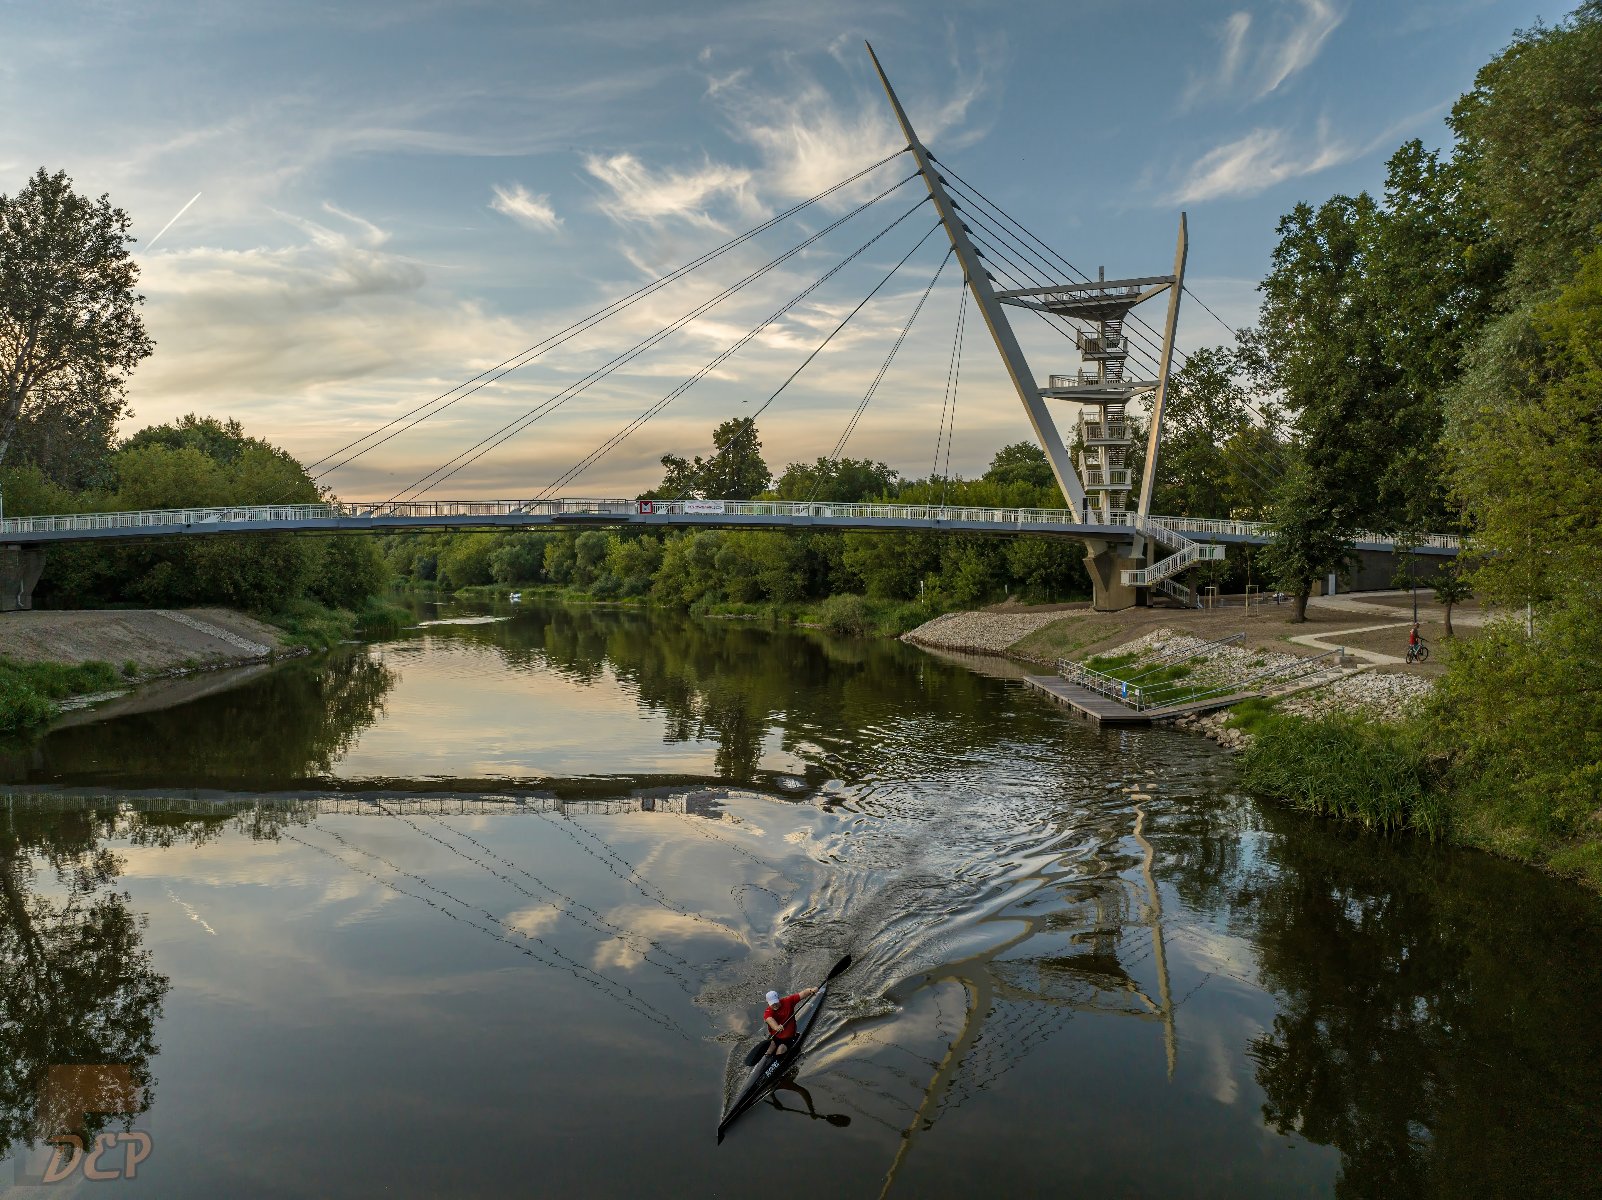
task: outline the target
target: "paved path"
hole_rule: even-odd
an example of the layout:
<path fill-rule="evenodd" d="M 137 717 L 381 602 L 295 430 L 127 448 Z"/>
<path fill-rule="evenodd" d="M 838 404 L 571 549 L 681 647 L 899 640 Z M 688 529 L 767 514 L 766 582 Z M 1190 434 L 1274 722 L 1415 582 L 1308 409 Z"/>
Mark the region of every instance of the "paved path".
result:
<path fill-rule="evenodd" d="M 1347 629 L 1314 635 L 1310 634 L 1290 637 L 1292 643 L 1326 651 L 1344 649 L 1347 654 L 1378 665 L 1405 665 L 1404 658 L 1346 646 L 1338 640 L 1346 635 L 1357 634 L 1411 626 L 1411 621 L 1399 622 Z M 1366 606 L 1377 610 L 1381 606 Z"/>
<path fill-rule="evenodd" d="M 1309 607 L 1338 610 L 1357 614 L 1393 617 L 1411 614 L 1395 606 L 1373 602 L 1376 598 L 1382 596 L 1397 598 L 1411 597 L 1409 591 L 1390 591 L 1377 593 L 1342 594 L 1309 598 Z M 1482 611 L 1453 607 L 1453 623 L 1471 627 L 1482 627 L 1486 622 L 1487 614 Z M 1431 619 L 1444 615 L 1444 610 L 1431 600 L 1426 603 L 1421 596 L 1421 617 Z M 1361 595 L 1370 599 L 1359 599 Z"/>

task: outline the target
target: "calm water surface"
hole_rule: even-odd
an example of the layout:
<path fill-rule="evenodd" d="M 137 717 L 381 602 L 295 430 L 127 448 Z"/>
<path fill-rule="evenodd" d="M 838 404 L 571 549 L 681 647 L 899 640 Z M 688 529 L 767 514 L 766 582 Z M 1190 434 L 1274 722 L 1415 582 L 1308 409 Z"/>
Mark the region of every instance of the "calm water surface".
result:
<path fill-rule="evenodd" d="M 889 645 L 655 614 L 529 606 L 496 614 L 452 608 L 392 641 L 265 670 L 188 681 L 189 699 L 155 712 L 125 700 L 0 753 L 8 794 L 0 848 L 0 1189 L 162 1196 L 727 1196 L 784 1195 L 1430 1196 L 1602 1194 L 1602 907 L 1572 887 L 1485 857 L 1363 836 L 1235 795 L 1228 759 L 1203 740 L 1164 731 L 1097 733 L 1008 678 Z M 855 955 L 793 1090 L 746 1116 L 721 1147 L 713 1134 L 768 987 L 802 988 L 845 952 Z M 61 1130 L 59 1064 L 121 1064 L 140 1090 L 137 1113 L 72 1118 L 114 1170 L 141 1133 L 150 1151 L 129 1180 L 26 1185 L 52 1166 L 44 1135 Z"/>

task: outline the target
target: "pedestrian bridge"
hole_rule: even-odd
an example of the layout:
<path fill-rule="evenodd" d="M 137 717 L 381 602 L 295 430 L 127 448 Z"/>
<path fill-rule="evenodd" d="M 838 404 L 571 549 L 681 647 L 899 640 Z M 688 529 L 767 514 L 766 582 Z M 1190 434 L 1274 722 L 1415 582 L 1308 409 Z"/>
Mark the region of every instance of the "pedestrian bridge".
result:
<path fill-rule="evenodd" d="M 1213 542 L 1265 544 L 1272 539 L 1267 525 L 1256 522 L 1114 513 L 1115 523 L 1085 523 L 1068 509 L 1004 508 L 766 500 L 700 500 L 558 499 L 554 500 L 482 500 L 364 503 L 335 501 L 311 504 L 212 507 L 87 513 L 9 518 L 0 523 L 0 543 L 20 547 L 118 539 L 261 533 L 407 532 L 584 527 L 588 526 L 791 529 L 1052 535 L 1114 543 L 1129 542 L 1138 536 L 1172 533 Z M 1460 549 L 1454 535 L 1430 535 L 1410 550 L 1416 553 L 1452 556 Z M 1397 551 L 1395 537 L 1361 530 L 1353 538 L 1359 550 Z"/>

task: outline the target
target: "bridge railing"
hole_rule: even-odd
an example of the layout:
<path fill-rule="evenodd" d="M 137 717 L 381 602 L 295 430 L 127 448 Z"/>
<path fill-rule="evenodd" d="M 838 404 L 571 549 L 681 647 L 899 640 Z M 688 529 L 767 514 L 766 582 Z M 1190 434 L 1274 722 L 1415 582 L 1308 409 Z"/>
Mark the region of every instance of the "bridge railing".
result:
<path fill-rule="evenodd" d="M 153 527 L 220 525 L 242 523 L 287 522 L 323 519 L 340 516 L 342 506 L 336 503 L 244 506 L 124 511 L 6 518 L 0 525 L 3 534 L 71 532 Z"/>
<path fill-rule="evenodd" d="M 642 502 L 631 499 L 597 499 L 365 502 L 332 502 L 313 504 L 215 507 L 72 514 L 9 518 L 0 523 L 0 534 L 84 532 L 129 528 L 280 523 L 338 519 L 350 520 L 589 516 L 637 519 L 722 516 L 952 522 L 993 525 L 999 527 L 1084 526 L 1071 510 L 1055 509 L 774 501 L 675 500 Z"/>
<path fill-rule="evenodd" d="M 1152 516 L 1146 519 L 1150 524 L 1186 533 L 1219 534 L 1263 538 L 1271 536 L 1270 524 L 1264 522 L 1160 516 Z M 1461 537 L 1451 534 L 1426 534 L 1417 538 L 1416 546 L 1455 550 L 1461 549 Z M 1398 539 L 1393 535 L 1367 530 L 1357 530 L 1352 535 L 1355 542 L 1398 546 Z"/>
<path fill-rule="evenodd" d="M 333 519 L 419 519 L 536 516 L 597 516 L 623 519 L 720 516 L 950 522 L 1006 527 L 1135 527 L 1140 519 L 1133 513 L 1113 513 L 1110 521 L 1083 521 L 1068 509 L 1018 508 L 749 500 L 675 500 L 644 502 L 618 498 L 576 499 L 370 502 L 332 501 L 326 503 L 169 509 L 14 517 L 0 521 L 0 535 L 66 533 L 158 527 L 289 523 Z M 1186 534 L 1267 537 L 1268 525 L 1258 522 L 1151 516 L 1144 525 L 1168 530 L 1176 541 Z M 1434 534 L 1422 537 L 1418 545 L 1450 550 L 1461 548 L 1458 536 Z M 1355 535 L 1360 542 L 1394 545 L 1394 539 L 1368 530 Z"/>

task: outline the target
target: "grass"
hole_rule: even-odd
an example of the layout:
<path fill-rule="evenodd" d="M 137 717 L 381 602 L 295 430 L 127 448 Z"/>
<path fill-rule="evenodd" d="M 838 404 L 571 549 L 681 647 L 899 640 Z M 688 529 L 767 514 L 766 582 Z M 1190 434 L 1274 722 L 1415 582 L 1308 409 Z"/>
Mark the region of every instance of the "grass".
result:
<path fill-rule="evenodd" d="M 77 664 L 46 662 L 22 663 L 0 656 L 0 732 L 11 733 L 48 721 L 59 711 L 57 702 L 70 696 L 106 691 L 118 687 L 123 681 L 116 668 L 105 662 L 93 661 Z"/>
<path fill-rule="evenodd" d="M 297 600 L 278 612 L 259 615 L 261 619 L 281 630 L 287 645 L 312 650 L 324 650 L 358 635 L 383 636 L 397 632 L 412 620 L 409 609 L 372 596 L 359 612 L 332 608 L 308 599 Z"/>
<path fill-rule="evenodd" d="M 1103 640 L 1118 630 L 1119 626 L 1115 618 L 1101 618 L 1099 614 L 1084 613 L 1066 613 L 1063 618 L 1045 625 L 1026 636 L 1009 648 L 1009 655 L 1026 658 L 1032 661 L 1054 663 L 1059 659 L 1074 658 L 1087 647 Z"/>
<path fill-rule="evenodd" d="M 1259 701 L 1240 706 L 1239 723 L 1255 736 L 1241 757 L 1242 781 L 1250 790 L 1282 799 L 1316 814 L 1352 820 L 1383 833 L 1412 830 L 1434 839 L 1447 835 L 1451 807 L 1439 785 L 1437 766 L 1426 756 L 1421 728 L 1417 722 L 1387 723 L 1348 716 L 1329 716 L 1317 720 L 1277 714 Z"/>

